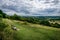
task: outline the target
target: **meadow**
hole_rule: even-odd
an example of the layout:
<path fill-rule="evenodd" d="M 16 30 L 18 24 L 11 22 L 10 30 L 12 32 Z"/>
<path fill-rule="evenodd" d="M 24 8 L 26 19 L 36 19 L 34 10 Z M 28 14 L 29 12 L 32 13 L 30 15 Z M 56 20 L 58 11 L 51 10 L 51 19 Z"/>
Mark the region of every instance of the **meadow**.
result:
<path fill-rule="evenodd" d="M 7 25 L 8 25 L 4 30 L 4 35 L 3 39 L 6 40 L 60 40 L 60 28 L 56 28 L 47 26 L 40 25 L 38 24 L 34 24 L 22 21 L 13 20 L 7 19 L 3 19 L 3 22 Z M 18 29 L 20 29 L 18 31 L 11 29 L 11 25 L 13 25 Z"/>

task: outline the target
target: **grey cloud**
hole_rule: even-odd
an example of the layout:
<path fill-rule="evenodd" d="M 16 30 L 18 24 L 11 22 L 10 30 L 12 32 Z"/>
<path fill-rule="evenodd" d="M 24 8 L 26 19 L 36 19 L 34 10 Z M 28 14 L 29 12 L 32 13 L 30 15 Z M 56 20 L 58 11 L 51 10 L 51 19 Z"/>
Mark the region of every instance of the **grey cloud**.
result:
<path fill-rule="evenodd" d="M 56 5 L 60 3 L 60 1 L 58 0 L 54 0 L 50 2 L 50 0 L 46 0 L 44 3 L 46 4 L 51 3 L 53 3 L 53 5 Z"/>
<path fill-rule="evenodd" d="M 40 15 L 41 16 L 41 15 L 43 16 L 43 15 L 50 15 L 51 16 L 51 15 L 53 16 L 57 14 L 59 16 L 58 14 L 60 13 L 60 11 L 59 12 L 60 8 L 57 8 L 60 7 L 59 5 L 60 2 L 59 0 L 50 1 L 50 0 L 43 0 L 44 1 L 44 3 L 40 3 L 40 1 L 42 1 L 42 0 L 38 0 L 38 2 L 36 2 L 37 0 L 30 0 L 30 1 L 27 1 L 27 0 L 24 1 L 24 0 L 7 0 L 7 2 L 5 1 L 0 0 L 0 8 L 6 10 L 6 12 L 9 12 L 9 11 L 12 12 L 12 11 L 15 11 L 17 14 L 20 14 L 23 15 L 24 13 L 25 15 Z M 53 3 L 53 5 L 51 6 L 51 4 L 50 3 Z M 46 4 L 49 4 L 46 6 Z M 43 6 L 40 8 L 40 6 Z M 47 8 L 47 6 L 50 6 Z M 52 9 L 51 7 L 53 7 Z M 5 9 L 8 9 L 8 10 Z M 8 2 L 8 1 L 10 1 Z M 45 4 L 45 3 L 47 3 Z M 8 11 L 8 10 L 10 10 Z M 32 2 L 33 1 L 33 2 Z M 11 4 L 10 3 L 11 3 Z M 33 4 L 33 5 L 32 5 Z M 44 6 L 45 5 L 45 6 Z M 57 5 L 58 5 L 58 6 Z M 57 7 L 56 6 L 57 6 Z M 22 13 L 22 14 L 21 13 Z"/>

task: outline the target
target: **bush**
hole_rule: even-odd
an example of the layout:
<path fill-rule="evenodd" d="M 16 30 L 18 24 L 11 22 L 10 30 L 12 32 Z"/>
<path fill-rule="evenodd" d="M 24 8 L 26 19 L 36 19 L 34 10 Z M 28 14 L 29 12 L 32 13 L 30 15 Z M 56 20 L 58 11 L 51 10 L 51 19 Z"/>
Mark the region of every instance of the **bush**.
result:
<path fill-rule="evenodd" d="M 3 18 L 2 14 L 0 14 L 0 18 Z"/>
<path fill-rule="evenodd" d="M 3 22 L 1 17 L 0 19 L 0 31 L 1 31 L 5 30 L 3 29 L 7 27 L 8 26 L 4 23 Z"/>
<path fill-rule="evenodd" d="M 28 23 L 26 22 L 22 23 L 25 25 L 28 25 Z"/>
<path fill-rule="evenodd" d="M 55 23 L 53 27 L 60 28 L 60 24 L 56 23 Z"/>
<path fill-rule="evenodd" d="M 4 29 L 8 26 L 3 23 L 1 17 L 0 20 L 0 40 L 2 40 L 4 36 L 3 33 L 4 35 L 3 31 L 4 33 Z"/>
<path fill-rule="evenodd" d="M 50 23 L 47 21 L 41 21 L 40 24 L 48 26 L 50 26 Z"/>

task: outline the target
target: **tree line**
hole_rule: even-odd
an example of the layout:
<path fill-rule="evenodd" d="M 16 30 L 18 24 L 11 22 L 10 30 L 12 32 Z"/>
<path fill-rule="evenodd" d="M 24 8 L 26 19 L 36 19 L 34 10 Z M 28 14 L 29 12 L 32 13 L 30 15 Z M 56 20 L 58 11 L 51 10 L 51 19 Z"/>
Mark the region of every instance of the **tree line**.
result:
<path fill-rule="evenodd" d="M 14 20 L 25 21 L 31 23 L 43 25 L 53 27 L 60 28 L 60 24 L 56 23 L 55 24 L 48 22 L 50 21 L 49 17 L 48 19 L 42 19 L 30 16 L 30 17 L 23 16 L 19 16 L 16 14 L 10 16 L 6 14 L 1 10 L 0 11 L 0 18 L 6 18 Z"/>

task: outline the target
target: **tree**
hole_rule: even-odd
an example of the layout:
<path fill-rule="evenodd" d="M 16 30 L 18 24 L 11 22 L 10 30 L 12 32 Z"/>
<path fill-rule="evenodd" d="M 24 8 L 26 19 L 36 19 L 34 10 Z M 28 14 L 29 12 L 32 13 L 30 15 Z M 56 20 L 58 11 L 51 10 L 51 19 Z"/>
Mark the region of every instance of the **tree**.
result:
<path fill-rule="evenodd" d="M 20 20 L 20 16 L 19 16 L 16 14 L 12 15 L 14 16 L 10 16 L 10 19 L 19 20 Z"/>
<path fill-rule="evenodd" d="M 3 13 L 1 9 L 0 12 L 1 15 Z"/>
<path fill-rule="evenodd" d="M 4 11 L 0 10 L 0 16 L 4 18 L 6 18 L 5 14 L 6 16 L 6 14 L 2 12 Z"/>

